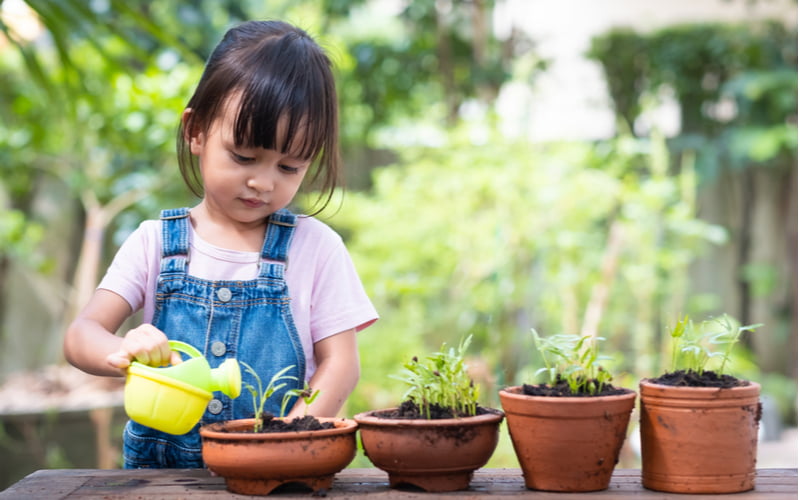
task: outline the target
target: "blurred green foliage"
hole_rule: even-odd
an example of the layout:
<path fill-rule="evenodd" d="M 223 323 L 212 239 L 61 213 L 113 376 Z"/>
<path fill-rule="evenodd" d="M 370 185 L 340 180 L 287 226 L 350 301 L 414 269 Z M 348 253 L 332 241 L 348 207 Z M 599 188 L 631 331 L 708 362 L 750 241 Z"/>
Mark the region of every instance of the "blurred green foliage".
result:
<path fill-rule="evenodd" d="M 618 29 L 594 38 L 587 56 L 598 61 L 603 66 L 614 108 L 631 130 L 636 130 L 636 120 L 667 91 L 673 95 L 680 108 L 681 132 L 671 142 L 671 148 L 678 152 L 692 150 L 697 152 L 699 172 L 703 178 L 714 179 L 724 168 L 742 168 L 757 165 L 785 168 L 797 165 L 797 28 L 773 21 L 742 24 L 699 24 L 672 26 L 652 33 L 639 33 L 631 29 Z"/>
<path fill-rule="evenodd" d="M 360 337 L 365 379 L 382 378 L 387 366 L 401 366 L 411 354 L 399 347 L 382 353 L 386 339 L 403 339 L 404 347 L 417 337 L 428 346 L 472 334 L 476 363 L 485 369 L 486 396 L 493 399 L 495 386 L 521 382 L 540 366 L 529 333 L 531 325 L 540 331 L 574 333 L 584 329 L 589 304 L 596 301 L 596 287 L 608 287 L 601 322 L 595 327 L 610 339 L 606 352 L 616 351 L 624 355 L 620 368 L 641 375 L 657 370 L 661 332 L 654 325 L 665 324 L 687 301 L 687 265 L 701 252 L 726 240 L 725 230 L 694 218 L 692 191 L 682 176 L 670 176 L 658 166 L 666 163 L 664 140 L 622 137 L 610 144 L 593 145 L 584 143 L 536 145 L 493 137 L 484 144 L 473 144 L 456 131 L 445 148 L 406 148 L 399 163 L 376 170 L 373 191 L 349 194 L 332 222 L 345 236 L 365 284 L 383 319 Z M 616 280 L 603 275 L 603 264 L 611 245 L 615 246 Z M 355 398 L 354 407 L 367 401 Z"/>

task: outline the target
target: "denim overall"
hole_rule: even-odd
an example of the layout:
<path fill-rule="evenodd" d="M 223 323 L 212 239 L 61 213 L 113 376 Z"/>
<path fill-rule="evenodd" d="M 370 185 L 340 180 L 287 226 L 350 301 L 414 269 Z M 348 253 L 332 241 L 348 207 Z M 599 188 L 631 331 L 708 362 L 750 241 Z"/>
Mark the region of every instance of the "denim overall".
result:
<path fill-rule="evenodd" d="M 258 278 L 248 281 L 216 281 L 199 279 L 188 274 L 190 221 L 188 208 L 161 211 L 162 255 L 153 323 L 171 339 L 186 342 L 202 352 L 213 369 L 227 358 L 234 358 L 251 366 L 259 375 L 264 387 L 280 369 L 294 365 L 287 373 L 298 380 L 287 380 L 287 385 L 269 399 L 264 409 L 278 416 L 285 390 L 302 387 L 305 373 L 305 356 L 290 310 L 290 301 L 284 275 L 288 251 L 295 225 L 296 216 L 284 208 L 270 217 L 262 249 Z M 199 424 L 189 433 L 178 436 L 160 432 L 132 421 L 127 422 L 124 434 L 124 468 L 203 468 L 199 426 L 206 423 L 241 418 L 251 418 L 254 414 L 252 399 L 246 385 L 259 387 L 253 376 L 242 366 L 243 393 L 234 400 L 216 391 Z"/>

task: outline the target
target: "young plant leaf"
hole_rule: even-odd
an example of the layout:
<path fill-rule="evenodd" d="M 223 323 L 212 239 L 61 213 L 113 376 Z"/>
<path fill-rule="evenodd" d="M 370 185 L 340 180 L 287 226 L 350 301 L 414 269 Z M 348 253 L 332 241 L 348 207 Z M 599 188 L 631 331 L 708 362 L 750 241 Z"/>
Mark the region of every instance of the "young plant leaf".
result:
<path fill-rule="evenodd" d="M 288 366 L 277 372 L 271 379 L 266 388 L 264 388 L 259 374 L 248 364 L 244 362 L 240 362 L 246 372 L 252 375 L 257 384 L 257 388 L 246 382 L 244 387 L 251 393 L 254 410 L 254 432 L 260 432 L 263 426 L 263 416 L 265 403 L 273 394 L 287 385 L 283 380 L 291 380 L 296 381 L 297 377 L 285 374 L 295 365 Z M 282 404 L 281 414 L 284 409 Z"/>

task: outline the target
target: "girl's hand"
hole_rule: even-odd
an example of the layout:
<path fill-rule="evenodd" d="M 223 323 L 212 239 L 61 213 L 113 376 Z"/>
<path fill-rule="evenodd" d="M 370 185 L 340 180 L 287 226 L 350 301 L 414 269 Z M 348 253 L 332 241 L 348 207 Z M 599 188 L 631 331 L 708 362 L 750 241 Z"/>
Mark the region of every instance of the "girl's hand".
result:
<path fill-rule="evenodd" d="M 138 327 L 129 331 L 125 336 L 120 347 L 120 350 L 107 356 L 106 361 L 110 366 L 117 369 L 123 374 L 134 360 L 144 364 L 157 367 L 172 364 L 177 364 L 181 362 L 180 354 L 170 349 L 166 335 L 151 324 L 143 324 Z"/>
<path fill-rule="evenodd" d="M 308 414 L 318 417 L 335 417 L 343 406 L 346 400 L 357 384 L 360 374 L 360 367 L 355 328 L 325 338 L 314 344 L 314 356 L 318 363 L 317 370 L 309 382 L 310 387 L 319 391 L 318 396 L 308 408 L 302 398 L 298 398 L 297 402 L 287 416 L 291 418 Z"/>

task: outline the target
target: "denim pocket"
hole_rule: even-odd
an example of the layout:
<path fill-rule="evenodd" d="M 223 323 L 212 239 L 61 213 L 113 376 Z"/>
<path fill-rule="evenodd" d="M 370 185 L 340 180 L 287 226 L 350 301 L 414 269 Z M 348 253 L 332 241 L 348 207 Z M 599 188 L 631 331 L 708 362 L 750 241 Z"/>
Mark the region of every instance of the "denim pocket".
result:
<path fill-rule="evenodd" d="M 197 426 L 187 434 L 176 436 L 157 431 L 130 420 L 126 425 L 123 440 L 123 461 L 125 469 L 148 468 L 204 468 L 202 457 L 201 442 Z"/>

